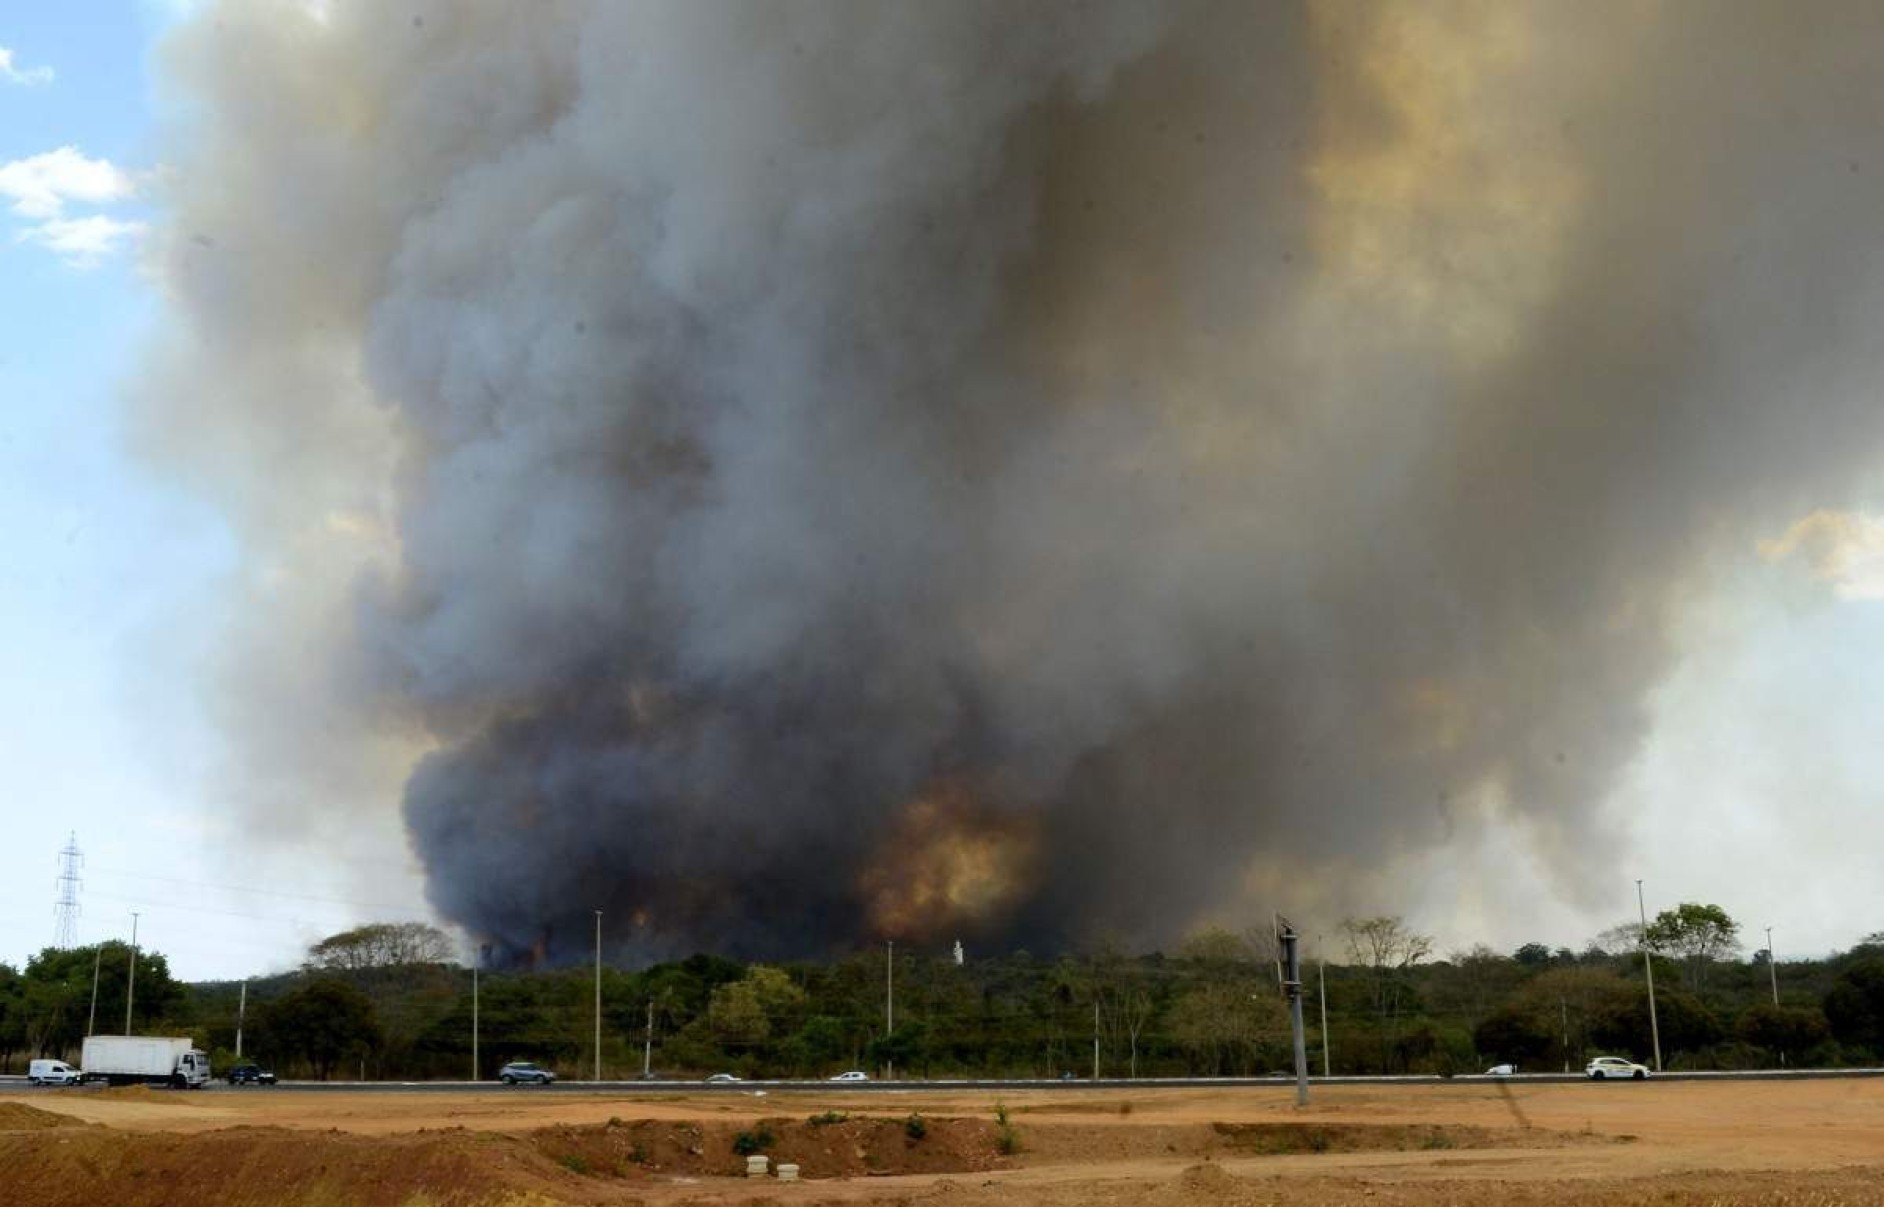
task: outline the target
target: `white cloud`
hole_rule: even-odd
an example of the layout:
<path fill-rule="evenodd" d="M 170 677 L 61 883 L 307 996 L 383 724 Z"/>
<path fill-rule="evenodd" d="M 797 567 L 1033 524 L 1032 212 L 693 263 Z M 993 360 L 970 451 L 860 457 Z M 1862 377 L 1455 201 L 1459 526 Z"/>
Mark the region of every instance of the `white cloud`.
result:
<path fill-rule="evenodd" d="M 1831 584 L 1842 599 L 1884 600 L 1884 517 L 1855 512 L 1817 510 L 1795 522 L 1780 539 L 1760 542 L 1759 553 L 1769 561 L 1779 561 L 1796 554 L 1803 558 L 1814 579 Z"/>
<path fill-rule="evenodd" d="M 135 192 L 135 183 L 129 175 L 106 160 L 86 158 L 76 147 L 64 146 L 53 151 L 0 164 L 0 196 L 11 201 L 14 213 L 30 218 L 49 219 L 61 217 L 68 201 L 97 205 L 130 198 Z"/>
<path fill-rule="evenodd" d="M 25 220 L 15 234 L 14 241 L 46 247 L 74 267 L 91 267 L 142 235 L 147 224 L 102 213 L 68 215 L 68 206 L 102 207 L 134 198 L 138 188 L 133 176 L 106 160 L 89 158 L 73 146 L 64 146 L 52 151 L 0 164 L 0 202 L 9 203 L 11 212 Z"/>
<path fill-rule="evenodd" d="M 54 218 L 26 228 L 16 238 L 20 241 L 42 245 L 57 254 L 71 266 L 83 268 L 92 267 L 127 243 L 136 241 L 146 231 L 146 224 L 139 221 L 118 220 L 103 214 L 76 219 Z"/>
<path fill-rule="evenodd" d="M 53 69 L 47 66 L 24 68 L 16 66 L 13 50 L 0 44 L 0 81 L 11 84 L 23 86 L 36 86 L 50 84 L 56 76 Z"/>

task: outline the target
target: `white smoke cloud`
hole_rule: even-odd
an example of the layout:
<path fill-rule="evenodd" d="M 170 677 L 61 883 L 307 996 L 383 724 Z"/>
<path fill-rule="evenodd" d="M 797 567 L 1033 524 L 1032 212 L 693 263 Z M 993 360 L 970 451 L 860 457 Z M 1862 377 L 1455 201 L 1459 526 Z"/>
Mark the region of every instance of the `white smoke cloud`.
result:
<path fill-rule="evenodd" d="M 1819 509 L 1796 521 L 1780 538 L 1759 543 L 1760 554 L 1769 561 L 1783 561 L 1797 554 L 1816 580 L 1830 584 L 1840 598 L 1859 600 L 1884 600 L 1884 516 Z"/>

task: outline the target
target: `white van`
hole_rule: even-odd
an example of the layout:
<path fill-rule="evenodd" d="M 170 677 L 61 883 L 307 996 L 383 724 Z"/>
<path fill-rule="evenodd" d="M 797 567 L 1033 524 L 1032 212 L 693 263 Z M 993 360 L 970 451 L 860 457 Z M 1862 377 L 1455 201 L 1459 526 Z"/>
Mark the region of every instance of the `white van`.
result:
<path fill-rule="evenodd" d="M 83 1075 L 80 1070 L 58 1060 L 42 1059 L 30 1060 L 28 1075 L 29 1083 L 33 1085 L 73 1085 L 83 1082 Z"/>

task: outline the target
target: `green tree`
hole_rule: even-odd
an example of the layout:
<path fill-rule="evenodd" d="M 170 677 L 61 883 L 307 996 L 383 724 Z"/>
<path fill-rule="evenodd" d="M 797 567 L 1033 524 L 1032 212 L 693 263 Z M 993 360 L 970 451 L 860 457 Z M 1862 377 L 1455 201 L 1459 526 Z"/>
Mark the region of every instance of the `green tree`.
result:
<path fill-rule="evenodd" d="M 1737 1024 L 1737 1033 L 1744 1042 L 1768 1050 L 1785 1061 L 1796 1064 L 1804 1054 L 1829 1037 L 1830 1029 L 1824 1013 L 1820 1009 L 1782 1006 L 1758 1003 L 1743 1012 Z"/>
<path fill-rule="evenodd" d="M 1739 926 L 1719 905 L 1683 903 L 1675 908 L 1658 914 L 1649 924 L 1645 933 L 1646 944 L 1653 950 L 1670 954 L 1684 962 L 1684 977 L 1689 991 L 1698 994 L 1704 989 L 1709 964 L 1739 951 Z"/>
<path fill-rule="evenodd" d="M 1884 958 L 1866 956 L 1842 969 L 1825 999 L 1824 1011 L 1832 1031 L 1841 1044 L 1859 1046 L 1875 1055 L 1884 1053 Z"/>
<path fill-rule="evenodd" d="M 1270 1057 L 1289 1027 L 1286 1005 L 1276 991 L 1258 992 L 1254 980 L 1247 977 L 1237 981 L 1206 981 L 1192 986 L 1173 1003 L 1167 1017 L 1167 1028 L 1172 1041 L 1191 1056 L 1191 1070 L 1206 1075 L 1251 1071 Z"/>
<path fill-rule="evenodd" d="M 1698 1051 L 1720 1041 L 1727 1034 L 1718 1019 L 1699 998 L 1679 990 L 1658 991 L 1655 1000 L 1655 1019 L 1664 1056 Z M 1612 1002 L 1592 1020 L 1590 1038 L 1597 1046 L 1617 1052 L 1626 1052 L 1642 1060 L 1650 1051 L 1651 1033 L 1648 998 L 1645 988 L 1629 982 L 1627 999 Z"/>
<path fill-rule="evenodd" d="M 328 1080 L 344 1060 L 363 1057 L 379 1043 L 380 1035 L 371 1000 L 357 988 L 339 978 L 325 977 L 311 982 L 266 1005 L 260 1013 L 260 1029 L 270 1050 L 304 1061 L 319 1080 Z"/>
<path fill-rule="evenodd" d="M 780 1055 L 787 1068 L 797 1075 L 817 1075 L 837 1065 L 850 1063 L 857 1050 L 855 1039 L 856 1028 L 839 1018 L 823 1014 L 810 1017 L 781 1047 Z"/>
<path fill-rule="evenodd" d="M 1529 968 L 1547 968 L 1552 961 L 1552 950 L 1543 943 L 1531 942 L 1523 945 L 1515 950 L 1512 957 L 1515 962 Z"/>
<path fill-rule="evenodd" d="M 1476 1051 L 1489 1062 L 1508 1062 L 1521 1067 L 1533 1066 L 1545 1060 L 1558 1042 L 1558 1032 L 1534 1011 L 1507 1005 L 1492 1013 L 1473 1030 L 1473 1041 Z"/>
<path fill-rule="evenodd" d="M 305 967 L 314 971 L 351 971 L 388 966 L 444 963 L 452 958 L 451 939 L 437 927 L 418 922 L 371 923 L 329 936 L 310 946 Z"/>
<path fill-rule="evenodd" d="M 1641 989 L 1608 967 L 1565 964 L 1535 976 L 1519 987 L 1509 999 L 1509 1008 L 1523 1012 L 1537 1031 L 1548 1034 L 1556 1040 L 1547 1059 L 1554 1065 L 1576 1065 L 1602 1046 L 1592 1033 L 1609 1019 L 1627 1012 L 1641 995 Z M 1644 996 L 1641 1043 L 1646 1049 L 1649 1039 Z M 1633 1038 L 1626 1047 L 1634 1049 Z"/>
<path fill-rule="evenodd" d="M 23 1049 L 26 1041 L 26 1017 L 22 979 L 18 970 L 9 964 L 0 963 L 0 1072 L 11 1073 L 13 1057 Z"/>
<path fill-rule="evenodd" d="M 1104 1033 L 1114 1048 L 1123 1043 L 1127 1056 L 1127 1076 L 1137 1078 L 1140 1040 L 1154 1013 L 1155 1001 L 1150 980 L 1142 962 L 1125 957 L 1114 943 L 1106 942 L 1093 959 L 1092 982 L 1099 1002 Z"/>
<path fill-rule="evenodd" d="M 59 1056 L 76 1051 L 90 1024 L 94 971 L 97 975 L 97 1021 L 99 1033 L 116 1034 L 123 1029 L 132 952 L 128 944 L 112 940 L 99 945 L 65 949 L 47 948 L 29 959 L 21 978 L 21 1006 L 24 1016 L 25 1046 L 35 1055 Z M 158 1033 L 171 1011 L 183 1000 L 184 990 L 170 975 L 166 958 L 160 953 L 141 949 L 137 952 L 135 985 L 131 986 L 134 1015 L 131 1021 L 132 1033 Z"/>
<path fill-rule="evenodd" d="M 1411 970 L 1432 953 L 1433 938 L 1413 931 L 1397 915 L 1344 919 L 1340 926 L 1353 964 L 1364 972 L 1378 1023 L 1383 1067 L 1390 1072 L 1394 1067 L 1400 1021 L 1412 1004 Z"/>

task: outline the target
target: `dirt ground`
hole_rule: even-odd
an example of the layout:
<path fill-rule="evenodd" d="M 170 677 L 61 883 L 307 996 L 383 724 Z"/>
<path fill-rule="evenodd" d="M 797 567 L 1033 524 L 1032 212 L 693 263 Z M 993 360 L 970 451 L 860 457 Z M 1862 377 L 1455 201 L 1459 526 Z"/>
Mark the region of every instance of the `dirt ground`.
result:
<path fill-rule="evenodd" d="M 0 1199 L 15 1207 L 199 1204 L 311 1207 L 502 1207 L 839 1204 L 1238 1207 L 1260 1204 L 1578 1204 L 1884 1206 L 1884 1078 L 1785 1082 L 1507 1083 L 1315 1087 L 1310 1107 L 1298 1110 L 1287 1088 L 1118 1091 L 939 1092 L 609 1094 L 515 1089 L 471 1093 L 245 1090 L 25 1090 L 0 1095 Z M 796 1162 L 804 1181 L 747 1180 L 744 1150 L 757 1149 L 778 1162 Z"/>

